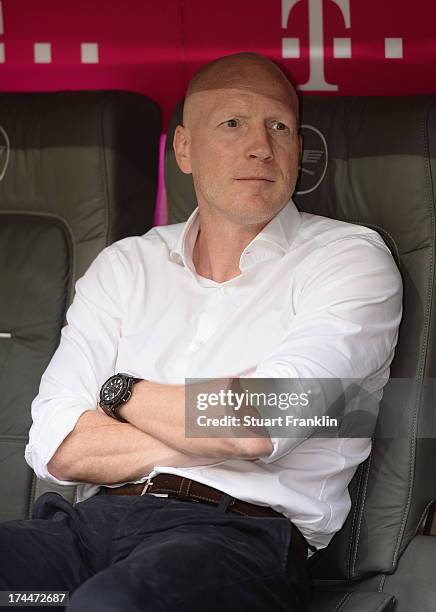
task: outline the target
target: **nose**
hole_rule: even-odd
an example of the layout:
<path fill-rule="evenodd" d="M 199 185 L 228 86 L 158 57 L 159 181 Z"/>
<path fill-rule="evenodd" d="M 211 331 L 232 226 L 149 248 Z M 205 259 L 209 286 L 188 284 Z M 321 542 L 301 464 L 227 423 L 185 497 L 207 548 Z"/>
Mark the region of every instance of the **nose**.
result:
<path fill-rule="evenodd" d="M 259 126 L 257 127 L 252 127 L 249 132 L 246 153 L 248 158 L 253 158 L 265 161 L 271 161 L 274 156 L 269 133 L 266 126 Z"/>

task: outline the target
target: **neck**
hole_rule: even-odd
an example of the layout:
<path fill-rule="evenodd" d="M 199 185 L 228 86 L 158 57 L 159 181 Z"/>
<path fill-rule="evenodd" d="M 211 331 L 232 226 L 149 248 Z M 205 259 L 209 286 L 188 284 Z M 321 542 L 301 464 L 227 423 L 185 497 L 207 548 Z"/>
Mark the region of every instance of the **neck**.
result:
<path fill-rule="evenodd" d="M 200 211 L 200 226 L 193 252 L 193 262 L 197 273 L 202 276 L 221 283 L 240 275 L 239 263 L 242 252 L 258 233 L 265 227 L 266 223 L 248 225 L 244 225 L 221 219 L 219 222 L 204 214 Z"/>

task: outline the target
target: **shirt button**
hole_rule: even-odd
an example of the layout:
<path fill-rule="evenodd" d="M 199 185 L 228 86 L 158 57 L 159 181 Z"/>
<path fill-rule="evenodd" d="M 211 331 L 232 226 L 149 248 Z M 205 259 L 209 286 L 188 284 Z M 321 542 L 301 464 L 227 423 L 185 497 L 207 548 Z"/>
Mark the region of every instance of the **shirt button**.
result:
<path fill-rule="evenodd" d="M 196 346 L 199 348 L 204 345 L 204 341 L 203 340 L 199 340 L 197 341 L 196 342 Z"/>
<path fill-rule="evenodd" d="M 225 286 L 222 290 L 223 294 L 225 295 L 229 295 L 230 291 L 230 288 L 226 287 Z"/>

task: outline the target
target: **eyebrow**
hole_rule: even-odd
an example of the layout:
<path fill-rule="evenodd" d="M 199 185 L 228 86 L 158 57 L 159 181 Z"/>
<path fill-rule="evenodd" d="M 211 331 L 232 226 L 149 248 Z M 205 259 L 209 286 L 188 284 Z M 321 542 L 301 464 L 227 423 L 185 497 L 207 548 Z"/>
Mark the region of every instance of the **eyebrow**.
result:
<path fill-rule="evenodd" d="M 249 116 L 238 113 L 236 109 L 232 109 L 229 107 L 218 107 L 210 113 L 210 117 L 213 118 L 218 115 L 232 115 L 237 116 L 243 118 L 249 118 Z"/>
<path fill-rule="evenodd" d="M 210 114 L 211 119 L 213 119 L 220 114 L 220 115 L 232 117 L 236 117 L 244 119 L 250 119 L 251 117 L 250 115 L 246 115 L 238 113 L 239 112 L 234 112 L 230 109 L 220 108 Z M 293 113 L 289 112 L 288 113 L 284 112 L 278 112 L 277 114 L 266 117 L 266 121 L 279 120 L 278 117 L 283 116 L 283 120 L 285 120 L 284 116 L 286 113 L 287 118 L 294 119 Z"/>

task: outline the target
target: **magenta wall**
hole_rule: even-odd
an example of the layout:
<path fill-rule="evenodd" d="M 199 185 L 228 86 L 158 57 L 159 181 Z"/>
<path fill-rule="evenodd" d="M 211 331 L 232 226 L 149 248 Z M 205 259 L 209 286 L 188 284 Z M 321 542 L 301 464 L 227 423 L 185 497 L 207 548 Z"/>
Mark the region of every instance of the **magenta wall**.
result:
<path fill-rule="evenodd" d="M 176 101 L 182 97 L 188 80 L 199 66 L 214 57 L 242 50 L 256 50 L 276 59 L 305 91 L 335 94 L 407 94 L 436 92 L 436 1 L 430 0 L 231 0 L 1 0 L 0 45 L 0 90 L 7 91 L 106 88 L 118 88 L 148 94 L 163 107 L 165 125 Z"/>
<path fill-rule="evenodd" d="M 95 89 L 110 88 L 134 91 L 148 95 L 160 105 L 163 111 L 164 131 L 175 103 L 182 97 L 190 77 L 204 63 L 218 56 L 244 50 L 258 51 L 278 61 L 299 87 L 302 93 L 322 93 L 326 95 L 382 95 L 436 93 L 436 0 L 275 0 L 0 0 L 0 91 L 43 91 L 65 89 Z"/>

